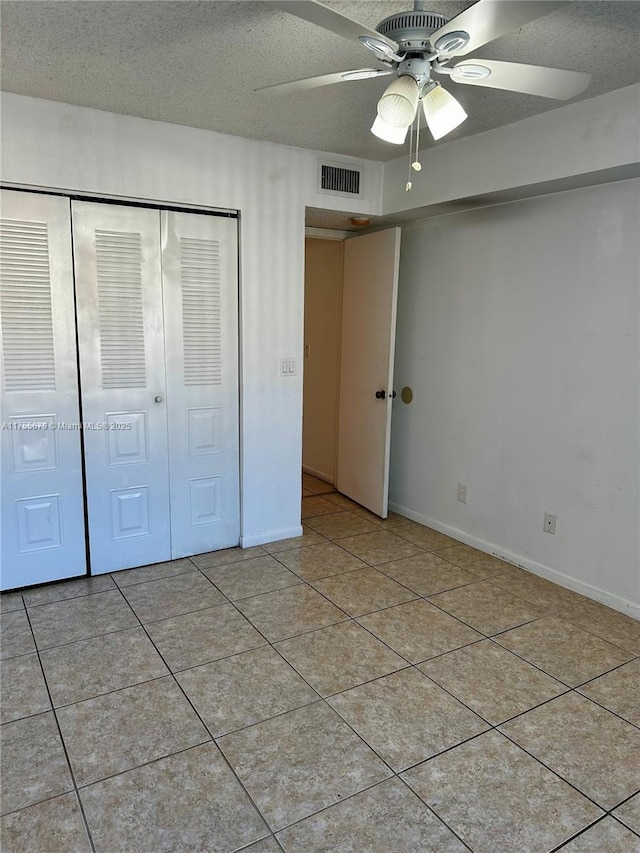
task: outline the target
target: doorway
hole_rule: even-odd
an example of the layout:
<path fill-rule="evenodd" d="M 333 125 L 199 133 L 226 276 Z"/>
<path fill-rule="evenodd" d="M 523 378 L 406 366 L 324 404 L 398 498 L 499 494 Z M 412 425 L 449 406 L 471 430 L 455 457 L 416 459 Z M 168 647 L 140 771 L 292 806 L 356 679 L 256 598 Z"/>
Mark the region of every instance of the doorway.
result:
<path fill-rule="evenodd" d="M 307 237 L 305 261 L 304 379 L 303 402 L 303 472 L 331 484 L 340 492 L 383 518 L 387 516 L 393 367 L 400 242 L 400 228 L 391 228 L 342 240 Z"/>
<path fill-rule="evenodd" d="M 303 408 L 303 439 L 302 458 L 303 472 L 334 486 L 336 482 L 340 369 L 344 259 L 344 239 L 305 237 L 304 359 Z"/>

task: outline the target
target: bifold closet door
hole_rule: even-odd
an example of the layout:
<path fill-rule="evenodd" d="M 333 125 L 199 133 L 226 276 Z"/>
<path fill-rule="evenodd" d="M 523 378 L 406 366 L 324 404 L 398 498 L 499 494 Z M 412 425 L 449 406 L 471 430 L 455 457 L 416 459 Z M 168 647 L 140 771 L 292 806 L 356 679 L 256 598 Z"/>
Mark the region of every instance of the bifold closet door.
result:
<path fill-rule="evenodd" d="M 158 210 L 75 201 L 72 206 L 81 387 L 90 557 L 93 575 L 163 561 L 171 558 L 166 389 L 160 248 L 160 214 Z"/>
<path fill-rule="evenodd" d="M 1 505 L 0 572 L 2 590 L 85 574 L 86 559 L 74 310 L 69 199 L 31 193 L 2 190 L 2 214 L 0 224 L 0 351 L 2 355 Z"/>
<path fill-rule="evenodd" d="M 168 396 L 172 554 L 174 558 L 237 545 L 239 541 L 239 442 L 237 221 L 230 218 L 162 211 L 162 256 Z"/>

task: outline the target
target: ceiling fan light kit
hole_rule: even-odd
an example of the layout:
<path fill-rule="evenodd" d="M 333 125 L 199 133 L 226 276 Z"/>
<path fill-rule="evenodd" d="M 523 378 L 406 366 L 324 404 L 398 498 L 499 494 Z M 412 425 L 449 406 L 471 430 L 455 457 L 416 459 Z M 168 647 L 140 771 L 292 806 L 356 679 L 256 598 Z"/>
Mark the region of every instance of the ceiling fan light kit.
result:
<path fill-rule="evenodd" d="M 407 128 L 411 125 L 415 117 L 418 105 L 420 91 L 418 83 L 414 77 L 407 75 L 403 75 L 395 79 L 386 90 L 378 102 L 377 109 L 378 116 L 386 123 L 395 127 Z"/>
<path fill-rule="evenodd" d="M 377 115 L 371 128 L 371 132 L 376 136 L 382 140 L 394 144 L 403 144 L 406 138 L 410 126 L 400 127 L 392 125 L 383 120 L 379 115 Z"/>
<path fill-rule="evenodd" d="M 458 127 L 468 116 L 459 102 L 433 78 L 433 74 L 448 76 L 454 84 L 485 87 L 562 100 L 567 100 L 583 92 L 590 82 L 590 74 L 508 62 L 472 58 L 455 64 L 450 63 L 505 34 L 569 4 L 570 0 L 478 0 L 451 20 L 439 14 L 425 10 L 425 0 L 414 0 L 414 9 L 388 16 L 372 30 L 313 0 L 262 0 L 269 4 L 367 47 L 385 67 L 336 73 L 265 87 L 274 91 L 301 91 L 334 83 L 394 74 L 396 78 L 379 99 L 371 132 L 386 142 L 402 145 L 416 116 L 419 133 L 418 107 L 421 100 L 426 122 L 434 139 L 438 140 Z"/>
<path fill-rule="evenodd" d="M 425 94 L 422 99 L 422 104 L 426 122 L 434 140 L 438 140 L 459 126 L 468 116 L 460 102 L 438 83 Z"/>

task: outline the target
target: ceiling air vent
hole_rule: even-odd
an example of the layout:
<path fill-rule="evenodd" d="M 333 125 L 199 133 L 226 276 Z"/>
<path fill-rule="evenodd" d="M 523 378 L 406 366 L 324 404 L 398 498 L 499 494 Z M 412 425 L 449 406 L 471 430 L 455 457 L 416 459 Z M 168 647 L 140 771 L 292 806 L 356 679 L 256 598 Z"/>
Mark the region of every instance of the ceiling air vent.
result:
<path fill-rule="evenodd" d="M 362 196 L 362 170 L 358 168 L 347 168 L 341 165 L 319 161 L 318 168 L 318 192 L 352 198 Z"/>

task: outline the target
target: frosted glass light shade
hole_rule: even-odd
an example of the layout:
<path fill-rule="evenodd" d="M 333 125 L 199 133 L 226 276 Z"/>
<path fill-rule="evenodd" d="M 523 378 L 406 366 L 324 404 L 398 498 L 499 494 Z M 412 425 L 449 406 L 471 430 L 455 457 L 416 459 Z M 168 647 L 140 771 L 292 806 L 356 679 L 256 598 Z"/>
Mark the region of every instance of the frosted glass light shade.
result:
<path fill-rule="evenodd" d="M 423 109 L 427 125 L 434 139 L 438 140 L 460 125 L 468 117 L 461 104 L 447 91 L 438 85 L 425 95 L 422 100 Z"/>
<path fill-rule="evenodd" d="M 382 119 L 378 114 L 371 128 L 371 132 L 382 140 L 395 144 L 403 144 L 406 138 L 408 127 L 397 127 L 389 124 Z"/>
<path fill-rule="evenodd" d="M 419 95 L 419 88 L 415 79 L 407 75 L 403 75 L 394 80 L 381 97 L 377 106 L 377 111 L 380 118 L 388 124 L 397 127 L 408 127 L 413 121 L 417 110 Z"/>

